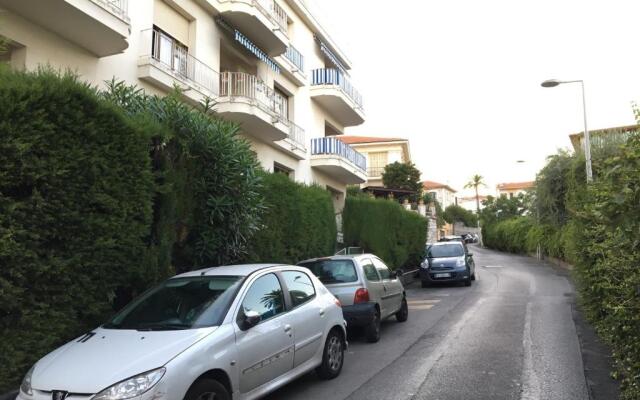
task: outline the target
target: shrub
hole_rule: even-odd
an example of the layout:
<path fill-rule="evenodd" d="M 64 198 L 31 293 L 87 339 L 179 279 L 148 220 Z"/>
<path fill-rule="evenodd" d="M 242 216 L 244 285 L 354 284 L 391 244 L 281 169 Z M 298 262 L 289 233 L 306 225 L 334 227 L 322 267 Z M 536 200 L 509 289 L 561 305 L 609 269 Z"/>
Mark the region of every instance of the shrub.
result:
<path fill-rule="evenodd" d="M 128 120 L 121 110 L 99 98 L 93 89 L 79 82 L 69 74 L 60 76 L 50 71 L 35 73 L 19 73 L 0 69 L 0 267 L 0 392 L 15 388 L 32 363 L 55 347 L 102 321 L 110 313 L 115 292 L 140 270 L 152 214 L 153 182 L 148 154 L 149 137 Z"/>
<path fill-rule="evenodd" d="M 421 257 L 424 253 L 427 231 L 427 220 L 418 214 L 404 209 L 398 203 L 389 200 L 355 197 L 347 197 L 343 216 L 345 245 L 362 247 L 365 251 L 373 253 L 380 257 L 392 268 L 398 268 L 418 265 Z"/>
<path fill-rule="evenodd" d="M 250 242 L 248 261 L 257 262 L 274 262 L 294 264 L 308 258 L 331 255 L 334 253 L 336 238 L 336 220 L 331 196 L 329 192 L 317 186 L 307 186 L 294 182 L 283 174 L 262 173 L 263 186 L 259 193 L 264 197 L 264 204 L 265 210 L 261 219 L 261 226 Z"/>

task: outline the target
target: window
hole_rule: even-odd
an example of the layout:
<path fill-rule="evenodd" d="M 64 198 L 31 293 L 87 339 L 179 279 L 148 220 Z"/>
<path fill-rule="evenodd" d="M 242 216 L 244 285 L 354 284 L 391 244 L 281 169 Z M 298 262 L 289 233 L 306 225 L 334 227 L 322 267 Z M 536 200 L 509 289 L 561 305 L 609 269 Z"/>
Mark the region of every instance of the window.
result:
<path fill-rule="evenodd" d="M 187 62 L 188 48 L 170 35 L 158 28 L 154 26 L 153 35 L 153 47 L 152 52 L 154 58 L 169 67 L 173 70 L 186 76 L 187 74 Z"/>
<path fill-rule="evenodd" d="M 363 269 L 365 276 L 368 281 L 372 281 L 375 282 L 380 281 L 380 278 L 377 272 L 375 267 L 369 259 L 363 261 Z"/>
<path fill-rule="evenodd" d="M 274 162 L 273 172 L 276 173 L 284 174 L 285 175 L 291 177 L 293 170 L 276 162 Z"/>
<path fill-rule="evenodd" d="M 380 275 L 383 280 L 389 280 L 391 279 L 390 275 L 390 271 L 388 267 L 381 261 L 378 259 L 373 258 L 373 262 Z"/>
<path fill-rule="evenodd" d="M 372 152 L 368 153 L 368 157 L 369 175 L 374 176 L 381 176 L 384 171 L 385 166 L 388 164 L 388 156 L 387 152 Z"/>
<path fill-rule="evenodd" d="M 268 274 L 259 278 L 252 284 L 245 297 L 242 304 L 242 310 L 245 314 L 249 311 L 257 312 L 261 317 L 262 321 L 266 320 L 284 312 L 284 297 L 278 278 L 273 274 Z"/>
<path fill-rule="evenodd" d="M 315 289 L 311 280 L 307 274 L 299 271 L 284 271 L 282 274 L 292 300 L 294 307 L 303 304 L 312 299 L 315 295 Z"/>
<path fill-rule="evenodd" d="M 323 284 L 328 284 L 356 282 L 358 279 L 354 265 L 351 260 L 320 260 L 311 262 L 299 264 L 301 266 L 308 268 Z"/>

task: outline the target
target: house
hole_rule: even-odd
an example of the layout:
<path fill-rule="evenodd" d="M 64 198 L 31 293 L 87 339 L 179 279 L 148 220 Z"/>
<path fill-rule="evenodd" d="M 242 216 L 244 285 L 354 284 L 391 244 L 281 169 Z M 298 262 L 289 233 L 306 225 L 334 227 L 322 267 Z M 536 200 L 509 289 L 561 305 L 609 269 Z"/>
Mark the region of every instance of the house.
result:
<path fill-rule="evenodd" d="M 373 137 L 361 136 L 345 136 L 338 137 L 342 142 L 350 146 L 365 156 L 367 163 L 367 181 L 360 186 L 365 187 L 383 187 L 382 174 L 386 165 L 391 164 L 395 162 L 406 163 L 411 161 L 411 157 L 408 139 L 396 138 Z"/>
<path fill-rule="evenodd" d="M 632 135 L 636 134 L 640 131 L 640 127 L 637 125 L 631 125 L 629 126 L 624 126 L 608 128 L 605 129 L 591 130 L 589 132 L 591 147 L 600 147 L 608 143 L 616 144 L 618 143 L 622 144 Z M 575 152 L 584 152 L 584 132 L 580 132 L 569 135 L 573 147 Z"/>
<path fill-rule="evenodd" d="M 520 194 L 524 194 L 535 186 L 535 181 L 528 181 L 526 182 L 500 183 L 496 186 L 497 196 L 507 196 L 511 198 Z"/>
<path fill-rule="evenodd" d="M 331 192 L 337 214 L 343 209 L 347 184 L 363 184 L 367 179 L 367 158 L 346 143 L 337 139 L 347 127 L 363 124 L 365 117 L 362 97 L 350 79 L 352 63 L 303 0 L 76 0 L 72 1 L 0 0 L 0 34 L 9 40 L 9 51 L 0 56 L 0 61 L 10 64 L 13 68 L 33 70 L 47 64 L 57 69 L 72 69 L 84 81 L 102 88 L 112 78 L 136 85 L 151 94 L 165 95 L 177 85 L 185 102 L 196 104 L 209 97 L 215 101 L 215 111 L 223 118 L 240 124 L 242 136 L 248 140 L 265 170 L 286 174 L 296 181 L 317 184 Z"/>
<path fill-rule="evenodd" d="M 470 196 L 466 197 L 457 197 L 457 204 L 467 210 L 475 213 L 477 211 L 477 207 L 476 196 Z M 483 195 L 478 196 L 480 211 L 483 207 L 482 201 L 486 200 L 487 196 Z"/>
<path fill-rule="evenodd" d="M 440 204 L 443 209 L 451 205 L 456 205 L 456 199 L 455 194 L 457 191 L 452 188 L 448 185 L 432 181 L 423 181 L 423 188 L 424 192 L 432 194 L 437 200 Z"/>

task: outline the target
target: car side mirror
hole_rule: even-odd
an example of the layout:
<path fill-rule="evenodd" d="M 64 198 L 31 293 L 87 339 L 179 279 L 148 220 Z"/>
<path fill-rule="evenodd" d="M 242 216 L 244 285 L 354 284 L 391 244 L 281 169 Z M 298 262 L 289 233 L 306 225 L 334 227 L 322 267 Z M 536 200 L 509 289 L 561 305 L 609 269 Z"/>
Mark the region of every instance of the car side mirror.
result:
<path fill-rule="evenodd" d="M 242 318 L 239 325 L 242 330 L 245 331 L 257 325 L 261 320 L 261 315 L 258 313 L 254 311 L 248 311 L 244 312 L 244 318 Z"/>
<path fill-rule="evenodd" d="M 471 257 L 472 255 L 473 257 L 473 253 L 467 253 L 467 255 Z"/>
<path fill-rule="evenodd" d="M 398 277 L 398 271 L 391 271 L 390 274 L 391 279 L 397 279 Z"/>

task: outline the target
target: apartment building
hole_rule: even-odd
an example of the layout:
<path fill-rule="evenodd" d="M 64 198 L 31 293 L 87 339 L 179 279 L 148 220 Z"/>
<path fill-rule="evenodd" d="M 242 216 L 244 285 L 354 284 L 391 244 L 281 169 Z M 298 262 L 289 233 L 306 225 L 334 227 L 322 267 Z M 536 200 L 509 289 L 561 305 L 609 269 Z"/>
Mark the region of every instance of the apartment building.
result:
<path fill-rule="evenodd" d="M 440 204 L 442 209 L 446 209 L 448 206 L 456 204 L 456 199 L 455 195 L 456 191 L 448 185 L 442 183 L 431 181 L 423 181 L 423 191 L 430 194 L 435 197 Z"/>
<path fill-rule="evenodd" d="M 366 157 L 336 138 L 348 127 L 364 123 L 362 97 L 350 81 L 351 62 L 323 27 L 305 0 L 0 0 L 0 34 L 10 40 L 10 49 L 0 59 L 15 68 L 32 70 L 44 65 L 76 71 L 82 79 L 100 87 L 113 78 L 137 85 L 149 93 L 163 95 L 177 86 L 182 89 L 184 100 L 195 104 L 206 98 L 214 99 L 219 116 L 240 124 L 242 135 L 249 140 L 264 170 L 286 174 L 296 181 L 321 185 L 332 193 L 337 213 L 343 209 L 346 185 L 366 182 Z"/>
<path fill-rule="evenodd" d="M 525 182 L 519 182 L 499 183 L 496 187 L 497 196 L 506 196 L 512 198 L 520 194 L 524 194 L 535 186 L 535 181 L 527 181 Z"/>
<path fill-rule="evenodd" d="M 624 144 L 630 136 L 637 135 L 640 131 L 640 127 L 637 125 L 631 125 L 629 126 L 623 126 L 594 130 L 589 130 L 590 138 L 590 144 L 592 149 L 603 147 L 607 145 L 612 145 L 612 146 Z M 584 132 L 580 132 L 578 133 L 570 134 L 569 136 L 573 148 L 576 153 L 584 152 Z"/>
<path fill-rule="evenodd" d="M 409 143 L 408 139 L 396 138 L 373 137 L 361 136 L 349 136 L 345 135 L 338 138 L 343 142 L 365 156 L 367 168 L 367 181 L 360 186 L 365 187 L 383 187 L 382 174 L 386 165 L 396 162 L 406 163 L 411 161 L 411 157 Z"/>

